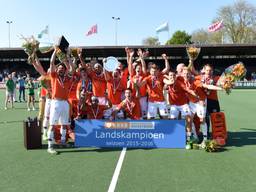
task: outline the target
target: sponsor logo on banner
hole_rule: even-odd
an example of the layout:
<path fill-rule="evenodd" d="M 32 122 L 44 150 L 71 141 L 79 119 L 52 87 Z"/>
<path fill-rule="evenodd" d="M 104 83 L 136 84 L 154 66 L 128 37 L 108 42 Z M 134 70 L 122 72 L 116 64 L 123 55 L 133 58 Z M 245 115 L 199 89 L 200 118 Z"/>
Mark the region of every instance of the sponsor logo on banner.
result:
<path fill-rule="evenodd" d="M 118 147 L 141 148 L 184 148 L 186 140 L 185 139 L 185 120 L 156 120 L 152 121 L 148 120 L 137 120 L 139 121 L 131 120 L 111 121 L 99 120 L 80 120 L 75 122 L 75 147 Z"/>

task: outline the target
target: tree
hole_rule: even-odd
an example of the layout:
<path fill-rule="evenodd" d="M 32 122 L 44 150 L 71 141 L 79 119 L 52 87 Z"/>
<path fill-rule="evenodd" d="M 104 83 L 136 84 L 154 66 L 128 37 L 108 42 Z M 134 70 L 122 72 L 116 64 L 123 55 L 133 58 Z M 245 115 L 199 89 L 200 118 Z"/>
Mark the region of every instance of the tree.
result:
<path fill-rule="evenodd" d="M 216 19 L 214 20 L 223 20 L 224 24 L 224 28 L 222 29 L 225 35 L 230 42 L 235 43 L 251 43 L 255 42 L 255 38 L 256 32 L 255 33 L 256 23 L 256 7 L 243 0 L 238 0 L 238 1 L 233 4 L 234 5 L 225 6 L 221 7 L 218 11 L 218 14 Z"/>
<path fill-rule="evenodd" d="M 195 31 L 192 33 L 192 38 L 191 38 L 193 42 L 197 42 L 201 44 L 221 44 L 223 40 L 222 37 L 223 39 L 223 32 L 222 30 L 215 32 L 213 32 L 211 33 L 204 29 L 200 29 Z"/>
<path fill-rule="evenodd" d="M 156 37 L 149 37 L 145 39 L 143 39 L 142 44 L 145 45 L 151 45 L 149 46 L 154 45 L 160 45 L 159 39 Z"/>
<path fill-rule="evenodd" d="M 210 43 L 209 42 L 209 34 L 206 30 L 202 29 L 198 29 L 200 30 L 197 30 L 192 33 L 192 38 L 190 39 L 194 42 L 198 42 L 202 44 Z"/>
<path fill-rule="evenodd" d="M 172 39 L 169 39 L 166 43 L 166 45 L 177 44 L 182 44 L 191 43 L 191 36 L 184 31 L 181 31 L 179 30 L 175 32 L 171 38 Z"/>

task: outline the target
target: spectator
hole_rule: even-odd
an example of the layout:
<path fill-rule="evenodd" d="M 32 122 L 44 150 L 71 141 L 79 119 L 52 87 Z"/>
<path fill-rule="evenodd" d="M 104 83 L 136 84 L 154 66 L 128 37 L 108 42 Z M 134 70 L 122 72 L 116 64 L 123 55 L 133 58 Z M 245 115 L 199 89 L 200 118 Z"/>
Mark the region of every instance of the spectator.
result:
<path fill-rule="evenodd" d="M 34 84 L 31 77 L 30 79 L 29 77 L 27 85 L 28 91 L 28 101 L 27 103 L 28 111 L 32 110 L 30 109 L 31 103 L 32 105 L 33 112 L 35 109 L 35 97 L 34 88 Z"/>
<path fill-rule="evenodd" d="M 12 79 L 14 82 L 15 87 L 14 85 L 13 101 L 16 102 L 16 88 L 17 80 L 18 80 L 16 76 L 16 72 L 12 72 L 11 76 L 12 74 Z"/>
<path fill-rule="evenodd" d="M 2 82 L 4 77 L 1 71 L 0 73 L 0 82 Z"/>
<path fill-rule="evenodd" d="M 7 110 L 7 106 L 9 99 L 11 103 L 11 108 L 13 108 L 13 94 L 15 85 L 13 79 L 12 81 L 12 77 L 10 73 L 8 76 L 8 78 L 6 82 L 6 93 L 5 106 L 5 110 Z"/>
<path fill-rule="evenodd" d="M 18 78 L 19 92 L 19 102 L 21 102 L 21 94 L 23 98 L 24 103 L 25 101 L 26 103 L 25 96 L 25 79 L 24 78 L 26 77 L 23 77 L 19 76 Z"/>

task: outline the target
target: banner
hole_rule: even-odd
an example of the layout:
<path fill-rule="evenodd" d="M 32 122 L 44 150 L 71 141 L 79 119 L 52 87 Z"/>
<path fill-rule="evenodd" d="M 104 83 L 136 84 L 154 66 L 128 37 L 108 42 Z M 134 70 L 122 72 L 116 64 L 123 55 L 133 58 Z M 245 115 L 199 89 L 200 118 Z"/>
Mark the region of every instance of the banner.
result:
<path fill-rule="evenodd" d="M 49 26 L 47 25 L 44 30 L 41 31 L 38 35 L 38 37 L 39 39 L 43 37 L 44 34 L 48 34 L 49 32 Z"/>
<path fill-rule="evenodd" d="M 211 32 L 215 32 L 219 30 L 223 27 L 224 27 L 223 20 L 219 21 L 218 21 L 212 24 L 208 27 L 208 31 Z"/>
<path fill-rule="evenodd" d="M 185 120 L 122 120 L 118 121 L 98 120 L 94 120 L 81 120 L 75 121 L 75 147 L 109 147 L 113 148 L 116 147 L 120 148 L 124 147 L 131 148 L 185 148 L 186 140 L 185 124 Z"/>
<path fill-rule="evenodd" d="M 160 26 L 156 28 L 156 33 L 158 33 L 164 31 L 169 31 L 169 27 L 168 22 L 166 22 L 160 25 Z"/>
<path fill-rule="evenodd" d="M 233 88 L 238 89 L 256 89 L 256 81 L 238 81 L 236 82 L 235 83 L 235 87 Z"/>
<path fill-rule="evenodd" d="M 95 25 L 93 25 L 87 33 L 86 36 L 88 36 L 93 34 L 97 34 L 98 30 L 97 24 Z"/>

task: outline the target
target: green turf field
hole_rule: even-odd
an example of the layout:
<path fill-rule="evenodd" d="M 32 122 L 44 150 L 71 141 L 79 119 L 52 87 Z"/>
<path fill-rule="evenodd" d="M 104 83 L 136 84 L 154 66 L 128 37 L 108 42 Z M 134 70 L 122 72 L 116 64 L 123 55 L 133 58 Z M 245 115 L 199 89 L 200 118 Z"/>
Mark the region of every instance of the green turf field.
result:
<path fill-rule="evenodd" d="M 127 151 L 118 180 L 115 191 L 126 192 L 201 192 L 254 192 L 256 188 L 256 124 L 255 120 L 256 100 L 256 90 L 234 90 L 230 96 L 220 93 L 221 108 L 225 111 L 229 135 L 228 145 L 226 146 L 224 151 L 216 153 L 207 153 L 202 150 L 164 149 L 152 149 L 148 150 L 138 149 L 132 149 Z M 28 151 L 24 148 L 23 141 L 23 126 L 22 121 L 29 116 L 35 116 L 37 112 L 27 112 L 25 103 L 15 103 L 15 109 L 3 110 L 4 92 L 0 90 L 0 101 L 2 101 L 0 112 L 0 192 L 43 192 L 47 191 L 60 192 L 73 191 L 80 192 L 103 192 L 107 191 L 113 175 L 121 150 L 108 150 L 88 148 L 76 149 L 60 149 L 60 155 L 54 156 L 49 155 L 45 149 Z"/>

